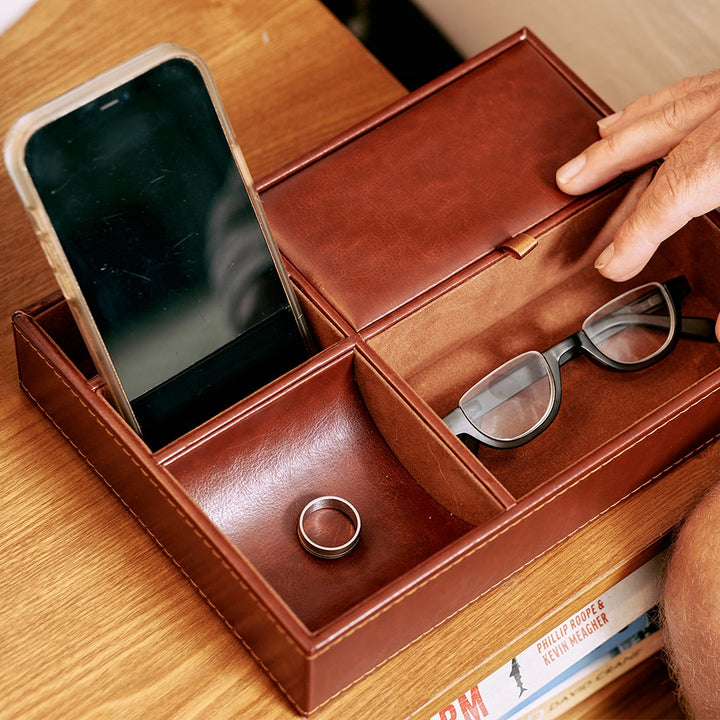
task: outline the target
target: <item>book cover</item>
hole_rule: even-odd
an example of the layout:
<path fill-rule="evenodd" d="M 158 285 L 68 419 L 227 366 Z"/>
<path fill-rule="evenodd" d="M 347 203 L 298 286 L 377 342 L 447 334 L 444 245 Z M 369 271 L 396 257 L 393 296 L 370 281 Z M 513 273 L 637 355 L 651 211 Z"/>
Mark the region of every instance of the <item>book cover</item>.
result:
<path fill-rule="evenodd" d="M 664 553 L 660 553 L 594 600 L 584 606 L 494 672 L 478 681 L 473 680 L 470 673 L 447 689 L 441 695 L 417 710 L 411 717 L 429 720 L 500 720 L 511 712 L 515 712 L 520 704 L 539 693 L 549 684 L 656 605 L 659 599 L 659 582 Z"/>
<path fill-rule="evenodd" d="M 537 693 L 528 698 L 507 715 L 503 716 L 502 720 L 554 720 L 573 707 L 661 649 L 663 640 L 655 607 L 601 646 L 563 673 Z"/>

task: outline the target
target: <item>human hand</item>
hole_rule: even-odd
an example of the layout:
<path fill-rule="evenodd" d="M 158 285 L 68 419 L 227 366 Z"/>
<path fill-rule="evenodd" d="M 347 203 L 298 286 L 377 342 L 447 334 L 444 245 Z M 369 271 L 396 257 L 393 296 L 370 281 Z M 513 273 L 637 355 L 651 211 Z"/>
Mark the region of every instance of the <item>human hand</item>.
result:
<path fill-rule="evenodd" d="M 707 75 L 689 78 L 656 93 L 639 98 L 622 111 L 598 121 L 601 138 L 557 171 L 556 181 L 560 189 L 569 194 L 583 194 L 604 184 L 622 173 L 663 157 L 665 161 L 653 176 L 649 170 L 637 178 L 628 196 L 611 218 L 605 230 L 610 243 L 596 260 L 596 267 L 605 277 L 620 281 L 632 277 L 642 269 L 661 243 L 690 220 L 720 206 L 720 70 Z"/>
<path fill-rule="evenodd" d="M 626 171 L 634 169 L 662 157 L 666 160 L 655 172 L 647 171 L 636 179 L 627 196 L 609 220 L 602 234 L 610 242 L 596 260 L 596 268 L 606 277 L 619 281 L 631 278 L 642 269 L 662 242 L 692 219 L 720 206 L 720 70 L 710 74 L 686 79 L 656 93 L 639 98 L 622 111 L 599 121 L 598 126 L 601 138 L 557 171 L 556 180 L 560 189 L 569 194 L 583 194 L 604 184 Z M 720 339 L 720 317 L 715 331 Z"/>

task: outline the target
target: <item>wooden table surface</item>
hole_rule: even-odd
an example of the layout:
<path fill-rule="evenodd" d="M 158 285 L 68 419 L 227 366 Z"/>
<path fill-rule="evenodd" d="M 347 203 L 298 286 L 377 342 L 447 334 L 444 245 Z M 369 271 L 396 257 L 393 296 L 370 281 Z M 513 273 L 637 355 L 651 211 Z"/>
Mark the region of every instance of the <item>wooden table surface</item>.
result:
<path fill-rule="evenodd" d="M 266 675 L 138 525 L 19 390 L 9 323 L 10 313 L 54 290 L 56 285 L 5 170 L 0 171 L 0 259 L 3 273 L 0 291 L 0 465 L 0 658 L 0 718 L 43 718 L 291 718 L 297 716 Z M 197 50 L 207 59 L 254 177 L 258 178 L 403 95 L 405 91 L 316 0 L 40 0 L 27 15 L 0 38 L 0 132 L 3 136 L 14 119 L 50 98 L 158 42 L 173 41 Z M 316 714 L 317 719 L 382 717 L 393 720 L 426 701 L 428 673 L 444 682 L 454 681 L 453 669 L 431 662 L 456 635 L 465 636 L 470 622 L 480 635 L 495 633 L 494 626 L 480 627 L 471 612 L 466 620 L 451 622 L 431 644 L 405 654 Z M 564 552 L 578 556 L 638 511 L 632 504 L 614 512 L 567 544 Z M 669 483 L 652 491 L 660 495 L 659 508 L 688 507 L 696 500 L 701 480 L 678 493 Z M 525 629 L 505 624 L 504 615 L 514 594 L 511 587 L 487 598 L 482 608 L 497 606 L 497 622 L 512 638 Z M 617 563 L 644 544 L 644 532 L 632 530 L 607 563 Z M 552 576 L 568 564 L 563 556 L 547 556 L 537 573 Z M 666 676 L 659 672 L 664 689 L 650 691 L 671 698 L 652 717 L 669 717 L 668 706 L 674 707 Z M 658 514 L 655 535 L 662 534 L 680 509 Z M 579 717 L 612 717 L 613 699 Z M 577 590 L 598 580 L 590 570 L 578 571 Z M 625 694 L 642 708 L 642 698 L 631 685 Z M 525 575 L 513 582 L 532 582 Z"/>
<path fill-rule="evenodd" d="M 0 589 L 0 718 L 277 718 L 296 715 L 251 657 L 117 501 L 19 390 L 10 327 L 10 313 L 57 288 L 5 169 L 0 170 L 0 343 Z M 210 66 L 253 175 L 258 178 L 402 96 L 406 91 L 317 0 L 42 0 L 0 38 L 0 132 L 3 136 L 16 117 L 75 85 L 157 43 L 171 41 L 196 49 Z"/>

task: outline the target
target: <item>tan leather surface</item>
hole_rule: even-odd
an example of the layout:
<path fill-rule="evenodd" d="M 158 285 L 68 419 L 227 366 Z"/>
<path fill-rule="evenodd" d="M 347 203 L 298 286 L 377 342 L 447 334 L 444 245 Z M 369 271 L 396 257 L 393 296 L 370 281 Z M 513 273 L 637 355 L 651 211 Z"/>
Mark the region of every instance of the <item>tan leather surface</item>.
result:
<path fill-rule="evenodd" d="M 366 412 L 364 397 L 383 425 L 401 403 L 387 384 L 351 351 L 351 341 L 328 350 L 304 368 L 153 457 L 82 374 L 78 373 L 33 317 L 20 313 L 15 318 L 22 381 L 27 389 L 214 608 L 299 708 L 313 709 L 524 566 L 701 445 L 719 430 L 710 419 L 720 416 L 718 379 L 712 374 L 658 411 L 658 420 L 648 419 L 574 464 L 571 470 L 542 485 L 503 512 L 482 487 L 487 481 L 475 458 L 448 437 L 442 480 L 485 508 L 485 521 L 475 507 L 476 528 L 452 516 L 428 491 L 448 492 L 429 471 L 439 454 L 437 449 L 423 460 L 408 458 L 419 479 L 410 476 L 387 446 Z M 355 503 L 367 524 L 359 550 L 336 565 L 306 557 L 294 539 L 294 524 L 302 504 L 309 496 L 336 490 Z M 412 440 L 430 446 L 417 427 L 438 429 L 439 419 L 399 381 L 406 402 L 419 413 Z M 56 330 L 60 311 L 56 307 L 38 315 Z M 474 498 L 467 495 L 467 476 L 476 473 Z M 538 457 L 532 466 L 540 479 L 547 470 Z M 389 441 L 404 428 L 386 429 Z M 71 346 L 74 333 L 60 332 Z M 398 453 L 409 451 L 399 442 Z"/>
<path fill-rule="evenodd" d="M 521 352 L 546 349 L 579 329 L 587 314 L 624 290 L 651 280 L 666 280 L 684 271 L 694 290 L 682 305 L 686 314 L 715 317 L 719 299 L 709 271 L 720 259 L 716 224 L 705 218 L 698 219 L 667 241 L 639 277 L 620 285 L 601 279 L 592 266 L 599 249 L 593 241 L 622 189 L 607 196 L 538 237 L 539 247 L 521 261 L 507 254 L 491 266 L 371 339 L 374 348 L 441 417 L 455 407 L 462 393 L 484 375 Z M 481 448 L 478 457 L 483 469 L 495 477 L 517 500 L 535 491 L 557 476 L 575 473 L 590 453 L 631 431 L 634 425 L 651 416 L 658 422 L 672 411 L 662 407 L 704 378 L 716 376 L 720 360 L 720 345 L 681 340 L 669 358 L 641 372 L 621 373 L 603 369 L 584 358 L 575 359 L 562 368 L 562 402 L 559 416 L 546 432 L 527 445 L 510 452 Z M 717 423 L 711 409 L 706 409 L 708 428 Z M 664 442 L 656 442 L 651 451 L 668 449 Z M 690 448 L 698 438 L 688 434 L 685 439 Z M 428 338 L 428 342 L 416 343 L 418 337 Z"/>

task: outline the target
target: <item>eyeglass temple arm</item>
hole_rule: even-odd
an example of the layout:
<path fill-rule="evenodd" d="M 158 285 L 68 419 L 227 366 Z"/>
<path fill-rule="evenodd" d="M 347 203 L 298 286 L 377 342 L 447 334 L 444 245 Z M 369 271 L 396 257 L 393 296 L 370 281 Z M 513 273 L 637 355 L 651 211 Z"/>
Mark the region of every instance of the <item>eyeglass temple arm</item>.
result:
<path fill-rule="evenodd" d="M 679 309 L 680 304 L 691 292 L 691 287 L 687 279 L 683 274 L 663 283 L 664 286 Z"/>
<path fill-rule="evenodd" d="M 669 315 L 619 314 L 602 319 L 594 324 L 594 335 L 598 336 L 609 337 L 629 326 L 667 329 L 670 323 Z M 717 340 L 715 333 L 715 320 L 703 317 L 681 317 L 680 335 L 686 338 L 709 342 L 713 342 Z"/>
<path fill-rule="evenodd" d="M 684 317 L 681 322 L 680 335 L 685 338 L 708 342 L 717 342 L 718 339 L 715 333 L 716 321 L 712 319 L 703 317 Z"/>
<path fill-rule="evenodd" d="M 681 322 L 680 335 L 686 338 L 709 342 L 713 342 L 717 341 L 715 330 L 716 321 L 710 318 L 698 317 L 683 317 Z M 682 300 L 690 294 L 691 288 L 689 283 L 685 276 L 679 276 L 664 283 L 665 286 L 678 309 Z"/>

